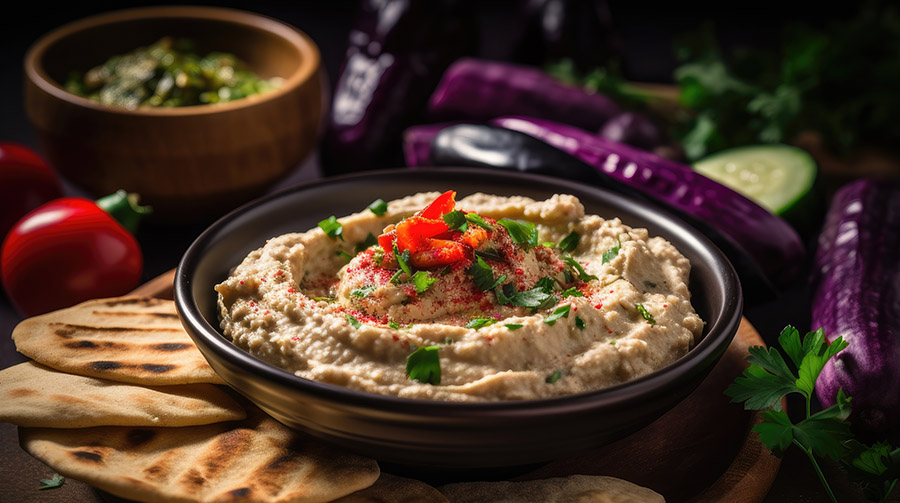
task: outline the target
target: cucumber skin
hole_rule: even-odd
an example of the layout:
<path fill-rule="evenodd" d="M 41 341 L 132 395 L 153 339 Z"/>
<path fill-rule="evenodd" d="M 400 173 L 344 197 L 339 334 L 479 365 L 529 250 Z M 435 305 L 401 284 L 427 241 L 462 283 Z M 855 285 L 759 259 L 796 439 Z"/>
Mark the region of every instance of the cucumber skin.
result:
<path fill-rule="evenodd" d="M 850 345 L 827 363 L 816 384 L 817 396 L 826 407 L 833 404 L 839 388 L 851 397 L 851 422 L 869 432 L 879 434 L 900 431 L 900 185 L 882 180 L 866 178 L 845 184 L 833 196 L 818 242 L 811 278 L 812 311 L 811 324 L 812 329 L 822 328 L 829 342 L 841 335 Z"/>
<path fill-rule="evenodd" d="M 786 222 L 743 195 L 696 172 L 691 167 L 627 145 L 611 141 L 570 125 L 529 117 L 497 117 L 491 123 L 537 137 L 578 158 L 613 178 L 634 187 L 715 228 L 743 251 L 771 284 L 778 288 L 787 288 L 808 267 L 806 248 L 798 233 Z"/>

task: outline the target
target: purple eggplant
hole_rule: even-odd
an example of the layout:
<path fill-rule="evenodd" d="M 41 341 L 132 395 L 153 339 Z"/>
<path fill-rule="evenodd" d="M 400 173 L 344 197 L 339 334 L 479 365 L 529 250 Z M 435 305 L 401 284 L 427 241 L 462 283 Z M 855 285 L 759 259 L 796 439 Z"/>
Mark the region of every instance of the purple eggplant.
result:
<path fill-rule="evenodd" d="M 744 196 L 692 170 L 689 166 L 624 144 L 611 141 L 569 125 L 527 117 L 504 117 L 491 120 L 492 124 L 526 133 L 549 143 L 578 158 L 613 178 L 635 187 L 684 214 L 690 215 L 726 236 L 749 257 L 771 285 L 778 289 L 788 286 L 807 265 L 806 249 L 801 239 L 791 226 Z"/>
<path fill-rule="evenodd" d="M 473 53 L 477 48 L 477 25 L 471 0 L 446 0 L 420 1 L 398 0 L 363 0 L 349 36 L 349 42 L 334 93 L 320 147 L 323 174 L 328 175 L 398 165 L 402 156 L 400 148 L 402 131 L 410 125 L 422 122 L 425 104 L 448 65 L 460 57 Z"/>
<path fill-rule="evenodd" d="M 432 142 L 436 135 L 443 129 L 459 123 L 454 121 L 428 124 L 422 124 L 409 127 L 403 133 L 403 148 L 404 158 L 406 166 L 415 167 L 426 166 L 431 164 L 431 152 Z"/>
<path fill-rule="evenodd" d="M 650 151 L 665 144 L 665 136 L 659 125 L 645 115 L 634 111 L 626 111 L 608 120 L 599 131 L 599 135 L 605 138 L 616 142 L 628 144 L 641 149 Z"/>
<path fill-rule="evenodd" d="M 601 93 L 590 93 L 582 88 L 567 85 L 536 68 L 511 63 L 470 58 L 464 58 L 455 62 L 447 69 L 427 104 L 427 116 L 432 121 L 471 121 L 480 122 L 506 115 L 525 115 L 559 121 L 592 130 L 598 130 L 606 121 L 622 112 L 622 108 L 613 100 Z"/>
<path fill-rule="evenodd" d="M 812 311 L 811 324 L 812 329 L 822 328 L 828 341 L 840 336 L 850 344 L 826 364 L 816 384 L 817 395 L 825 406 L 833 404 L 838 390 L 842 388 L 852 399 L 852 423 L 872 433 L 900 432 L 900 185 L 877 179 L 860 179 L 843 186 L 833 196 L 818 241 L 811 278 Z"/>

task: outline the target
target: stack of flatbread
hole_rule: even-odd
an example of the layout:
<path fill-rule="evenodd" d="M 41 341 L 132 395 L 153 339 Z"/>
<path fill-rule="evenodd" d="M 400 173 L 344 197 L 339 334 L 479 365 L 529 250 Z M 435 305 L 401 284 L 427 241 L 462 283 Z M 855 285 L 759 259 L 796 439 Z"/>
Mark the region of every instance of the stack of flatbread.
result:
<path fill-rule="evenodd" d="M 417 480 L 381 473 L 377 461 L 342 451 L 280 424 L 227 387 L 211 368 L 182 327 L 172 301 L 145 297 L 123 297 L 91 301 L 22 321 L 12 333 L 17 350 L 33 360 L 0 371 L 0 421 L 18 424 L 20 444 L 26 451 L 66 477 L 80 480 L 119 497 L 148 502 L 339 502 L 343 503 L 504 501 L 629 503 L 660 502 L 664 499 L 651 490 L 611 477 L 579 476 L 524 482 L 489 482 L 461 483 L 435 488 Z"/>

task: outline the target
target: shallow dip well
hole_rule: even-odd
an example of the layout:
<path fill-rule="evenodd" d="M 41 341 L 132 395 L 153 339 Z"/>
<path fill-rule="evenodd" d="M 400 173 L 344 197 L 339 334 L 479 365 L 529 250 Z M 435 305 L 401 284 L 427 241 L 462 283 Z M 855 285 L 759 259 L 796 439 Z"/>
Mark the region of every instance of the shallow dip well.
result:
<path fill-rule="evenodd" d="M 195 241 L 179 264 L 174 295 L 185 326 L 212 366 L 227 382 L 281 422 L 381 460 L 395 463 L 467 468 L 510 466 L 552 460 L 612 441 L 649 424 L 689 394 L 707 374 L 733 338 L 740 321 L 742 300 L 736 273 L 719 250 L 695 230 L 655 208 L 600 189 L 548 177 L 519 175 L 480 169 L 438 168 L 423 170 L 395 170 L 341 177 L 293 188 L 246 205 L 216 222 Z M 525 196 L 542 201 L 555 193 L 575 194 L 585 206 L 585 212 L 606 218 L 619 217 L 626 226 L 647 228 L 650 234 L 664 237 L 691 261 L 692 304 L 706 324 L 702 340 L 682 359 L 651 375 L 601 391 L 550 399 L 467 404 L 405 399 L 369 394 L 303 379 L 256 359 L 224 338 L 219 331 L 214 286 L 228 276 L 229 269 L 270 238 L 287 232 L 305 232 L 330 215 L 347 215 L 361 210 L 376 198 L 389 200 L 424 191 L 442 191 L 456 189 L 459 199 L 474 192 Z"/>

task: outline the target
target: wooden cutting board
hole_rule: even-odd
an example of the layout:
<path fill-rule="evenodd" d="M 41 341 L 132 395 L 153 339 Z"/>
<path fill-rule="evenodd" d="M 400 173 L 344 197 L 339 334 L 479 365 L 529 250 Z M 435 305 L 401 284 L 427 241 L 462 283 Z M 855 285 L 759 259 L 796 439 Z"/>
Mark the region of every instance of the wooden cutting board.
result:
<path fill-rule="evenodd" d="M 758 413 L 744 410 L 740 405 L 730 403 L 722 391 L 744 370 L 748 346 L 765 344 L 750 322 L 744 319 L 731 345 L 706 380 L 686 399 L 651 425 L 610 445 L 591 450 L 574 457 L 549 463 L 515 478 L 521 480 L 578 474 L 598 474 L 619 477 L 661 492 L 669 503 L 684 501 L 701 502 L 761 503 L 775 480 L 780 464 L 750 430 L 759 420 Z M 3 501 L 88 503 L 124 501 L 69 479 L 60 489 L 38 491 L 39 479 L 51 477 L 53 470 L 19 449 L 15 426 L 0 423 L 0 479 L 4 480 Z M 172 299 L 173 270 L 135 289 L 134 294 Z"/>

